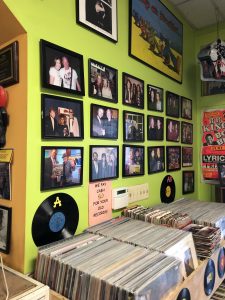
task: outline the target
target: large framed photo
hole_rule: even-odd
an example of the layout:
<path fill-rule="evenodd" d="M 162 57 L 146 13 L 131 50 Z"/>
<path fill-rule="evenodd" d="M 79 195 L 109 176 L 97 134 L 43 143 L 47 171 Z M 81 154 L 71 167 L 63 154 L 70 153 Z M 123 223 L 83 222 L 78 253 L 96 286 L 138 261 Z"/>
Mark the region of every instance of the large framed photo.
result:
<path fill-rule="evenodd" d="M 78 185 L 82 185 L 83 175 L 83 147 L 45 147 L 44 145 L 41 149 L 41 190 L 45 190 L 61 188 L 74 186 Z"/>
<path fill-rule="evenodd" d="M 89 59 L 89 96 L 98 99 L 116 103 L 118 102 L 118 71 L 115 69 L 99 62 Z"/>
<path fill-rule="evenodd" d="M 192 120 L 192 100 L 189 99 L 184 97 L 181 97 L 181 117 L 184 119 Z"/>
<path fill-rule="evenodd" d="M 193 142 L 193 124 L 185 122 L 182 121 L 181 124 L 181 142 L 185 144 L 192 144 Z"/>
<path fill-rule="evenodd" d="M 157 141 L 165 139 L 164 138 L 164 118 L 162 117 L 150 115 L 148 115 L 147 118 L 147 130 L 148 140 L 157 140 Z"/>
<path fill-rule="evenodd" d="M 117 4 L 117 0 L 76 0 L 76 13 L 77 11 L 76 17 L 77 23 L 85 27 L 89 30 L 91 30 L 116 43 L 118 40 Z"/>
<path fill-rule="evenodd" d="M 182 178 L 183 178 L 182 182 L 183 190 L 183 194 L 195 193 L 194 192 L 194 171 L 183 171 L 183 175 Z"/>
<path fill-rule="evenodd" d="M 166 149 L 166 154 L 167 168 L 167 172 L 180 170 L 181 168 L 181 147 L 179 146 L 167 146 Z"/>
<path fill-rule="evenodd" d="M 118 137 L 118 109 L 113 108 L 109 107 L 92 104 L 91 105 L 91 120 L 90 125 L 91 123 L 90 133 L 91 137 L 97 138 L 112 139 L 117 139 Z"/>
<path fill-rule="evenodd" d="M 41 77 L 42 87 L 71 93 L 79 95 L 85 95 L 84 84 L 83 56 L 79 54 L 72 51 L 51 43 L 44 40 L 40 40 L 41 60 Z"/>
<path fill-rule="evenodd" d="M 147 92 L 148 110 L 163 112 L 164 102 L 164 98 L 163 89 L 152 85 L 147 84 Z"/>
<path fill-rule="evenodd" d="M 193 148 L 191 147 L 182 147 L 182 167 L 192 167 L 193 165 Z"/>
<path fill-rule="evenodd" d="M 144 142 L 144 114 L 131 112 L 132 111 L 123 111 L 123 140 L 126 141 L 140 142 Z"/>
<path fill-rule="evenodd" d="M 160 172 L 163 172 L 165 169 L 165 147 L 163 146 L 156 146 L 154 147 L 148 147 L 148 174 L 152 174 Z"/>
<path fill-rule="evenodd" d="M 220 184 L 220 186 L 224 186 L 223 187 L 225 186 L 225 163 L 219 163 L 217 164 L 218 172 L 218 176 Z"/>
<path fill-rule="evenodd" d="M 123 73 L 123 104 L 131 106 L 138 108 L 144 109 L 144 81 L 136 77 L 130 75 L 126 73 Z"/>
<path fill-rule="evenodd" d="M 1 49 L 0 50 L 0 85 L 4 87 L 7 87 L 14 84 L 19 82 L 19 46 L 18 41 L 16 41 L 12 43 Z"/>
<path fill-rule="evenodd" d="M 221 81 L 201 81 L 201 96 L 207 96 L 219 94 L 225 94 L 225 82 Z"/>
<path fill-rule="evenodd" d="M 166 91 L 166 115 L 169 116 L 177 118 L 179 118 L 180 102 L 180 96 L 176 94 L 172 93 L 168 91 Z"/>
<path fill-rule="evenodd" d="M 83 139 L 83 102 L 78 100 L 74 100 L 66 98 L 54 96 L 52 95 L 42 94 L 42 139 Z"/>
<path fill-rule="evenodd" d="M 166 140 L 168 141 L 179 142 L 180 140 L 180 122 L 175 120 L 170 119 L 166 119 L 166 129 L 167 127 L 166 134 Z"/>
<path fill-rule="evenodd" d="M 0 252 L 2 252 L 8 254 L 10 249 L 10 244 L 11 228 L 12 210 L 11 208 L 3 206 L 0 206 Z"/>
<path fill-rule="evenodd" d="M 182 84 L 183 54 L 183 25 L 161 1 L 155 0 L 148 1 L 130 0 L 129 15 L 129 55 L 134 58 L 161 73 Z"/>
<path fill-rule="evenodd" d="M 119 147 L 117 146 L 103 146 L 90 145 L 90 182 L 100 181 L 102 180 L 118 178 L 119 174 Z"/>
<path fill-rule="evenodd" d="M 144 175 L 144 146 L 143 146 L 123 145 L 123 169 L 122 171 L 123 177 L 132 176 L 137 176 Z"/>
<path fill-rule="evenodd" d="M 7 162 L 0 162 L 0 199 L 9 200 L 11 200 L 11 164 Z"/>

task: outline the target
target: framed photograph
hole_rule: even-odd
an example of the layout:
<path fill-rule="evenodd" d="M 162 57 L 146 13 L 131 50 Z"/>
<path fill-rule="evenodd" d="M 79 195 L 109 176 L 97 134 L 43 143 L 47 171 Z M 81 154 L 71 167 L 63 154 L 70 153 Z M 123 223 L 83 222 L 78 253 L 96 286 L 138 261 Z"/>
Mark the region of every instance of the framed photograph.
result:
<path fill-rule="evenodd" d="M 185 122 L 182 121 L 181 124 L 181 142 L 185 144 L 192 144 L 193 142 L 193 124 Z"/>
<path fill-rule="evenodd" d="M 1 49 L 0 50 L 0 85 L 4 87 L 7 87 L 19 82 L 19 46 L 18 41 L 16 41 Z"/>
<path fill-rule="evenodd" d="M 166 134 L 166 140 L 168 141 L 179 142 L 180 140 L 180 122 L 175 120 L 170 119 L 166 119 L 166 129 L 167 127 Z"/>
<path fill-rule="evenodd" d="M 193 165 L 193 148 L 191 147 L 182 147 L 182 167 L 192 167 Z"/>
<path fill-rule="evenodd" d="M 144 114 L 131 112 L 132 111 L 123 111 L 123 140 L 126 141 L 140 142 L 144 142 Z"/>
<path fill-rule="evenodd" d="M 89 59 L 89 96 L 95 98 L 115 103 L 119 102 L 118 101 L 118 71 L 115 69 L 99 62 Z"/>
<path fill-rule="evenodd" d="M 112 139 L 117 139 L 118 137 L 118 121 L 119 113 L 118 109 L 113 108 L 109 107 L 92 104 L 91 105 L 91 115 L 90 120 L 91 118 L 90 125 L 91 123 L 90 133 L 91 137 L 97 138 Z"/>
<path fill-rule="evenodd" d="M 143 146 L 123 145 L 123 169 L 122 171 L 123 177 L 132 176 L 137 176 L 144 175 L 144 146 Z"/>
<path fill-rule="evenodd" d="M 148 110 L 163 112 L 164 104 L 164 96 L 163 89 L 152 85 L 147 84 L 147 92 Z"/>
<path fill-rule="evenodd" d="M 219 163 L 217 164 L 218 170 L 218 176 L 220 184 L 220 186 L 224 187 L 225 185 L 225 163 Z"/>
<path fill-rule="evenodd" d="M 225 82 L 219 81 L 201 81 L 201 96 L 207 96 L 219 94 L 225 94 Z"/>
<path fill-rule="evenodd" d="M 9 200 L 11 200 L 11 164 L 7 162 L 0 162 L 0 199 Z"/>
<path fill-rule="evenodd" d="M 119 174 L 119 146 L 103 146 L 90 145 L 90 182 L 101 181 L 101 180 L 112 179 L 118 178 Z"/>
<path fill-rule="evenodd" d="M 148 115 L 147 118 L 147 135 L 148 140 L 157 140 L 157 141 L 165 139 L 164 138 L 164 119 L 163 117 Z"/>
<path fill-rule="evenodd" d="M 130 75 L 126 73 L 123 73 L 123 100 L 123 104 L 131 106 L 138 108 L 144 109 L 144 81 L 140 79 Z"/>
<path fill-rule="evenodd" d="M 161 1 L 154 0 L 150 1 L 146 1 L 130 0 L 129 11 L 129 55 L 134 58 L 161 73 L 182 84 L 183 54 L 183 25 Z"/>
<path fill-rule="evenodd" d="M 183 189 L 183 194 L 195 193 L 194 192 L 194 171 L 183 171 L 183 179 L 182 181 L 183 185 L 182 183 Z"/>
<path fill-rule="evenodd" d="M 166 91 L 166 115 L 169 116 L 177 118 L 179 118 L 180 102 L 180 96 L 175 94 L 168 91 Z"/>
<path fill-rule="evenodd" d="M 77 11 L 76 17 L 77 23 L 96 33 L 101 35 L 106 38 L 114 42 L 118 42 L 118 32 L 117 9 L 117 0 L 76 0 L 76 13 Z"/>
<path fill-rule="evenodd" d="M 180 170 L 181 168 L 181 147 L 179 146 L 167 146 L 166 149 L 166 154 L 167 168 L 167 172 Z"/>
<path fill-rule="evenodd" d="M 148 147 L 148 174 L 152 174 L 165 171 L 165 147 L 163 146 L 156 146 L 154 147 Z"/>
<path fill-rule="evenodd" d="M 189 99 L 184 97 L 181 97 L 181 117 L 184 119 L 192 120 L 192 100 Z"/>
<path fill-rule="evenodd" d="M 74 100 L 70 99 L 46 94 L 42 94 L 42 130 L 42 139 L 83 139 L 84 134 L 83 131 L 83 102 L 78 100 Z"/>
<path fill-rule="evenodd" d="M 84 84 L 84 75 L 83 60 L 83 56 L 70 50 L 64 48 L 43 40 L 40 41 L 41 61 L 41 79 L 42 87 L 71 93 L 79 95 L 85 95 Z"/>
<path fill-rule="evenodd" d="M 12 210 L 13 209 L 8 207 L 2 206 L 0 206 L 0 252 L 2 252 L 8 254 L 10 249 L 10 244 L 11 228 Z"/>
<path fill-rule="evenodd" d="M 41 190 L 47 190 L 82 185 L 83 173 L 83 147 L 47 147 L 43 146 L 41 149 Z"/>

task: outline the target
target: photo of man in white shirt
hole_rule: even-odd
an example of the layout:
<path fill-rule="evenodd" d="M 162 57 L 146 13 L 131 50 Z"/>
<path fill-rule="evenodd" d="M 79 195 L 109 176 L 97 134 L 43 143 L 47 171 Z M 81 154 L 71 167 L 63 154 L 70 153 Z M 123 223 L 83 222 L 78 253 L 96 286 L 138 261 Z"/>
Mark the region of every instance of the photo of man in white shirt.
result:
<path fill-rule="evenodd" d="M 63 56 L 62 59 L 62 63 L 63 67 L 60 70 L 60 76 L 62 79 L 62 86 L 65 88 L 74 90 L 81 91 L 81 88 L 78 80 L 78 76 L 76 71 L 72 68 L 70 66 L 68 58 L 65 56 Z"/>

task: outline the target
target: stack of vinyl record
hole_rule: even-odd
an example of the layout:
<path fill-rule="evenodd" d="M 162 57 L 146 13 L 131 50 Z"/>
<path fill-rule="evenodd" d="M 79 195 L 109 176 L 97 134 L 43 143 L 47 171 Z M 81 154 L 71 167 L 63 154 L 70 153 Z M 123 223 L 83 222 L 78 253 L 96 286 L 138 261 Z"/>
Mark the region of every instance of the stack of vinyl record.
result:
<path fill-rule="evenodd" d="M 225 282 L 224 280 L 215 292 L 210 299 L 213 300 L 224 300 L 225 298 Z"/>
<path fill-rule="evenodd" d="M 149 208 L 151 207 L 145 208 L 144 206 L 136 205 L 131 207 L 124 209 L 123 214 L 124 216 L 139 220 L 140 220 L 151 223 L 157 225 L 162 225 L 179 229 L 183 228 L 192 222 L 191 218 L 186 214 L 178 213 L 174 213 L 168 210 L 164 209 L 159 209 Z"/>
<path fill-rule="evenodd" d="M 38 280 L 48 285 L 53 289 L 71 300 L 122 300 L 153 299 L 158 300 L 162 299 L 170 290 L 175 288 L 182 282 L 183 278 L 181 272 L 181 262 L 173 257 L 168 257 L 160 253 L 107 238 L 87 233 L 75 237 L 60 241 L 40 248 L 36 265 L 35 276 Z"/>

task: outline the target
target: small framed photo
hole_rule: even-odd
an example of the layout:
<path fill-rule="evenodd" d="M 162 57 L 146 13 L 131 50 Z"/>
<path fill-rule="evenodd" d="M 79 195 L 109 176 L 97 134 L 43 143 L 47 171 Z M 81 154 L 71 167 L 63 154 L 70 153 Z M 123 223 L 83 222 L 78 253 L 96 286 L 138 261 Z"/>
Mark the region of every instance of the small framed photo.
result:
<path fill-rule="evenodd" d="M 181 117 L 184 119 L 192 120 L 192 100 L 189 99 L 184 97 L 181 97 Z"/>
<path fill-rule="evenodd" d="M 163 146 L 157 146 L 155 147 L 148 147 L 148 174 L 152 174 L 165 171 L 165 147 Z"/>
<path fill-rule="evenodd" d="M 219 163 L 217 164 L 218 170 L 218 176 L 220 184 L 220 186 L 223 186 L 224 188 L 225 184 L 225 163 Z"/>
<path fill-rule="evenodd" d="M 164 119 L 163 117 L 148 115 L 147 118 L 147 136 L 148 140 L 157 140 L 157 141 L 165 139 L 164 138 Z"/>
<path fill-rule="evenodd" d="M 123 111 L 123 140 L 126 141 L 140 142 L 144 142 L 144 114 L 131 112 L 132 111 Z"/>
<path fill-rule="evenodd" d="M 89 96 L 95 98 L 115 103 L 119 102 L 118 101 L 118 71 L 115 69 L 99 62 L 89 59 Z"/>
<path fill-rule="evenodd" d="M 185 122 L 182 121 L 181 124 L 181 142 L 185 144 L 193 144 L 193 124 Z"/>
<path fill-rule="evenodd" d="M 78 100 L 73 100 L 66 98 L 54 96 L 52 95 L 42 94 L 42 139 L 83 139 L 83 102 Z"/>
<path fill-rule="evenodd" d="M 193 165 L 193 148 L 191 147 L 182 147 L 182 167 L 192 167 Z"/>
<path fill-rule="evenodd" d="M 194 171 L 183 171 L 183 181 L 182 179 L 183 185 L 182 183 L 183 189 L 183 194 L 195 193 L 194 192 Z"/>
<path fill-rule="evenodd" d="M 180 96 L 171 92 L 167 91 L 166 92 L 166 115 L 169 116 L 177 118 L 179 118 L 180 102 Z"/>
<path fill-rule="evenodd" d="M 0 199 L 9 200 L 11 200 L 11 164 L 7 162 L 0 162 Z"/>
<path fill-rule="evenodd" d="M 180 140 L 180 122 L 175 120 L 170 119 L 166 119 L 166 129 L 167 127 L 166 134 L 166 140 L 168 141 L 179 142 Z"/>
<path fill-rule="evenodd" d="M 133 76 L 126 73 L 123 73 L 123 104 L 131 106 L 138 108 L 144 109 L 144 81 L 138 78 Z"/>
<path fill-rule="evenodd" d="M 91 123 L 90 133 L 91 137 L 97 138 L 112 139 L 117 139 L 118 137 L 118 109 L 113 108 L 109 107 L 92 104 L 91 105 L 91 120 L 90 125 Z"/>
<path fill-rule="evenodd" d="M 123 145 L 123 169 L 122 171 L 123 177 L 132 176 L 137 176 L 144 175 L 144 146 L 143 146 Z"/>
<path fill-rule="evenodd" d="M 152 85 L 147 84 L 147 92 L 148 110 L 163 112 L 164 102 L 164 100 L 163 89 Z"/>
<path fill-rule="evenodd" d="M 64 48 L 44 40 L 40 40 L 41 62 L 41 75 L 42 87 L 71 93 L 79 95 L 85 95 L 84 84 L 84 75 L 83 60 L 83 56 L 70 50 Z"/>
<path fill-rule="evenodd" d="M 16 41 L 12 43 L 1 49 L 0 50 L 0 71 L 1 69 L 0 76 L 0 85 L 4 87 L 7 87 L 19 82 L 19 46 L 18 41 Z"/>
<path fill-rule="evenodd" d="M 47 190 L 82 185 L 83 175 L 83 147 L 47 147 L 43 146 L 41 149 L 41 190 Z"/>
<path fill-rule="evenodd" d="M 181 168 L 181 147 L 179 146 L 167 146 L 166 149 L 166 154 L 167 168 L 167 172 L 180 170 Z"/>
<path fill-rule="evenodd" d="M 114 42 L 118 42 L 118 37 L 117 4 L 117 0 L 76 0 L 76 10 L 77 14 L 76 17 L 77 23 L 88 29 L 93 31 L 98 34 Z"/>
<path fill-rule="evenodd" d="M 119 174 L 119 146 L 97 146 L 91 145 L 90 148 L 90 182 L 101 181 L 101 180 L 112 179 L 118 178 Z"/>
<path fill-rule="evenodd" d="M 2 252 L 8 254 L 10 249 L 10 245 L 11 229 L 12 209 L 8 207 L 2 206 L 0 206 L 0 252 Z"/>

